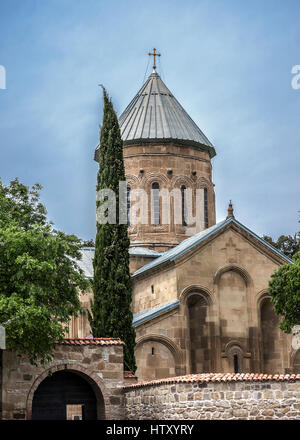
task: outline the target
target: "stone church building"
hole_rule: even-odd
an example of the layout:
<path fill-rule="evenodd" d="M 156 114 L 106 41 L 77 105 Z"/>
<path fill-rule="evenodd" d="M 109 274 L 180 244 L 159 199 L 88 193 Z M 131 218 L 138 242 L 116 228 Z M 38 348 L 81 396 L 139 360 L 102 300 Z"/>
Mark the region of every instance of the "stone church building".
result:
<path fill-rule="evenodd" d="M 300 372 L 300 351 L 296 352 L 292 349 L 291 336 L 280 331 L 278 327 L 279 318 L 275 315 L 268 293 L 268 282 L 275 269 L 291 260 L 267 243 L 235 218 L 231 202 L 229 206 L 227 218 L 216 224 L 215 197 L 212 175 L 212 158 L 216 155 L 215 148 L 168 89 L 154 68 L 153 72 L 119 118 L 121 133 L 124 144 L 124 158 L 127 187 L 127 201 L 130 241 L 130 260 L 133 283 L 133 294 L 132 305 L 136 335 L 136 357 L 138 368 L 136 374 L 140 380 L 158 379 L 178 375 L 208 372 L 252 372 L 277 373 Z M 182 196 L 182 220 L 179 224 L 174 222 L 174 203 L 170 203 L 171 217 L 169 224 L 162 223 L 162 202 L 158 192 L 164 189 L 171 191 L 177 189 Z M 133 224 L 130 219 L 130 212 L 133 208 L 131 193 L 135 190 L 141 190 L 148 195 L 149 219 L 148 224 Z M 192 233 L 184 218 L 185 193 L 189 188 L 192 194 L 193 210 L 199 202 L 203 215 L 200 231 Z M 87 319 L 83 317 L 72 321 L 70 337 L 86 337 L 91 334 Z M 88 278 L 93 276 L 92 258 L 94 250 L 86 247 L 83 251 L 83 259 L 80 263 Z M 90 296 L 88 292 L 83 299 L 84 305 L 88 307 Z M 202 190 L 202 198 L 196 199 L 196 190 Z M 99 145 L 94 153 L 98 161 Z"/>
<path fill-rule="evenodd" d="M 132 311 L 136 337 L 137 376 L 139 381 L 168 378 L 197 373 L 192 380 L 220 381 L 221 373 L 233 373 L 224 376 L 224 380 L 235 380 L 235 373 L 260 373 L 275 374 L 300 373 L 300 351 L 292 349 L 291 336 L 280 331 L 278 326 L 279 318 L 275 315 L 268 293 L 268 283 L 275 268 L 292 261 L 235 219 L 232 203 L 229 204 L 227 218 L 216 224 L 215 197 L 212 175 L 212 159 L 216 155 L 215 148 L 182 107 L 164 83 L 155 69 L 120 117 L 119 122 L 124 145 L 124 157 L 127 187 L 127 211 L 131 244 L 130 261 L 133 284 Z M 93 338 L 86 313 L 71 321 L 67 339 L 56 347 L 54 359 L 46 366 L 32 366 L 26 357 L 6 350 L 0 351 L 0 419 L 123 419 L 126 406 L 132 418 L 138 415 L 130 407 L 135 402 L 130 390 L 128 398 L 124 405 L 124 388 L 137 380 L 131 373 L 123 371 L 123 341 L 111 338 Z M 133 222 L 134 194 L 137 190 L 146 195 L 148 222 Z M 177 206 L 173 197 L 169 200 L 170 222 L 163 222 L 164 203 L 161 196 L 162 190 L 179 195 L 180 221 L 175 221 Z M 83 248 L 80 264 L 87 278 L 93 278 L 93 248 Z M 193 217 L 197 223 L 196 212 L 200 212 L 200 222 L 194 230 L 187 218 L 187 193 L 191 195 Z M 92 293 L 84 292 L 81 296 L 83 307 L 88 309 Z M 280 381 L 289 380 L 286 376 L 279 377 Z M 248 381 L 255 376 L 245 374 Z M 98 160 L 99 146 L 94 157 Z"/>

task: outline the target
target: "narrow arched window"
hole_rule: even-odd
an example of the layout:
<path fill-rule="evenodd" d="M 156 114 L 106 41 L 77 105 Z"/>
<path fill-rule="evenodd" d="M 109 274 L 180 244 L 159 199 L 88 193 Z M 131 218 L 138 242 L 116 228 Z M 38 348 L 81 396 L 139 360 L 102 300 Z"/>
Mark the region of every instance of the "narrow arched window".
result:
<path fill-rule="evenodd" d="M 239 366 L 238 355 L 236 354 L 235 353 L 233 357 L 234 369 L 234 373 L 238 373 L 239 371 Z"/>
<path fill-rule="evenodd" d="M 154 225 L 159 225 L 160 223 L 160 214 L 159 195 L 159 184 L 155 182 L 155 183 L 152 184 L 152 210 L 153 208 L 152 217 L 152 221 Z"/>
<path fill-rule="evenodd" d="M 127 222 L 129 226 L 130 224 L 130 192 L 131 190 L 129 186 L 127 186 Z"/>
<path fill-rule="evenodd" d="M 204 188 L 204 218 L 205 228 L 208 228 L 209 224 L 208 226 L 208 195 L 207 188 Z"/>
<path fill-rule="evenodd" d="M 187 217 L 186 206 L 186 188 L 183 184 L 183 186 L 181 186 L 181 196 L 182 214 L 182 224 L 183 226 L 187 226 L 187 222 L 186 221 Z"/>

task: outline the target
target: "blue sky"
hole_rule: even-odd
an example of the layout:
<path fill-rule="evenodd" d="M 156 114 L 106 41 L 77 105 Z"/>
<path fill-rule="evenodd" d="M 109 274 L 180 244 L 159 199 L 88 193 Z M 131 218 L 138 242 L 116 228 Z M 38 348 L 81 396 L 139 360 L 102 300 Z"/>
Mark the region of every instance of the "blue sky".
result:
<path fill-rule="evenodd" d="M 5 183 L 17 176 L 28 185 L 38 182 L 43 185 L 42 199 L 56 227 L 87 239 L 95 236 L 95 190 L 97 165 L 93 160 L 93 151 L 98 142 L 102 100 L 99 84 L 104 84 L 112 97 L 116 111 L 120 114 L 142 85 L 148 61 L 147 52 L 155 46 L 162 53 L 158 70 L 166 84 L 190 115 L 216 147 L 217 155 L 213 160 L 218 221 L 225 217 L 229 198 L 233 200 L 236 218 L 260 235 L 292 234 L 299 230 L 300 190 L 300 90 L 291 88 L 292 66 L 300 64 L 300 2 L 270 0 L 245 2 L 237 0 L 164 0 L 147 2 L 135 0 L 0 0 L 0 64 L 6 68 L 7 88 L 0 91 L 0 176 Z"/>

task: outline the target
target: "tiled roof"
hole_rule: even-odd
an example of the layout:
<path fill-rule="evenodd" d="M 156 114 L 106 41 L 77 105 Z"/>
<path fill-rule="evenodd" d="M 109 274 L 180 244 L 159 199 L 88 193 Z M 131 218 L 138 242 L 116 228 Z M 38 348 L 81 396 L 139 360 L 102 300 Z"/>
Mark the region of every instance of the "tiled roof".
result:
<path fill-rule="evenodd" d="M 204 148 L 209 151 L 211 157 L 215 156 L 215 150 L 212 144 L 200 129 L 183 108 L 161 79 L 157 72 L 153 72 L 119 118 L 119 122 L 122 138 L 125 144 L 135 142 L 155 140 L 174 140 L 185 141 L 191 144 L 194 143 Z"/>
<path fill-rule="evenodd" d="M 182 144 L 194 145 L 209 152 L 210 157 L 214 157 L 216 153 L 213 145 L 183 108 L 161 79 L 157 72 L 153 72 L 146 81 L 119 118 L 119 122 L 122 139 L 125 145 L 134 143 L 160 141 L 163 142 L 176 142 Z M 100 146 L 98 145 L 95 151 L 94 160 L 99 161 L 99 152 Z"/>
<path fill-rule="evenodd" d="M 124 379 L 137 379 L 137 376 L 136 376 L 130 371 L 125 370 L 124 373 Z"/>
<path fill-rule="evenodd" d="M 77 264 L 83 271 L 86 278 L 91 279 L 93 278 L 93 274 L 94 272 L 93 267 L 93 263 L 95 248 L 93 247 L 85 247 L 81 249 L 81 253 L 82 257 L 81 260 L 76 260 Z M 159 252 L 154 250 L 142 247 L 129 247 L 129 255 L 133 257 L 142 257 L 157 258 L 161 256 L 164 252 Z"/>
<path fill-rule="evenodd" d="M 145 311 L 140 313 L 133 314 L 133 326 L 136 326 L 144 322 L 162 314 L 179 306 L 180 302 L 179 300 L 175 300 L 173 301 L 168 303 Z"/>
<path fill-rule="evenodd" d="M 64 341 L 59 343 L 61 345 L 77 345 L 75 346 L 82 345 L 124 345 L 124 342 L 122 341 L 118 338 L 66 338 Z"/>
<path fill-rule="evenodd" d="M 234 218 L 235 217 L 231 217 L 227 219 L 220 222 L 215 225 L 200 232 L 190 237 L 183 241 L 173 248 L 165 252 L 159 257 L 146 265 L 137 270 L 131 277 L 135 277 L 140 274 L 169 261 L 173 261 L 196 246 L 210 237 L 231 223 L 235 224 L 257 240 L 262 244 L 284 259 L 289 263 L 294 262 L 289 258 L 253 232 Z"/>
<path fill-rule="evenodd" d="M 129 255 L 132 256 L 136 256 L 149 257 L 156 258 L 162 255 L 163 253 L 164 252 L 159 252 L 154 250 L 142 247 L 135 246 L 129 248 Z"/>
<path fill-rule="evenodd" d="M 180 383 L 198 383 L 221 382 L 268 382 L 272 381 L 281 382 L 292 382 L 296 380 L 300 380 L 300 374 L 273 374 L 275 375 L 252 373 L 204 373 L 202 374 L 194 374 L 149 381 L 141 382 L 131 385 L 126 386 L 123 388 L 137 388 L 155 385 L 165 384 Z"/>

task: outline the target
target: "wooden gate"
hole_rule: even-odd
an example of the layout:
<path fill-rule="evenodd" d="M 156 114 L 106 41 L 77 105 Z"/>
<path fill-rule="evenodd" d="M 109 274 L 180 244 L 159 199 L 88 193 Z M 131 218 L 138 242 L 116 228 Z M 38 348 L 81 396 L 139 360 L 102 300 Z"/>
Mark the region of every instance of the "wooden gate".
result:
<path fill-rule="evenodd" d="M 97 400 L 94 392 L 90 384 L 82 377 L 78 374 L 68 371 L 58 371 L 45 379 L 38 387 L 34 395 L 32 409 L 32 419 L 37 420 L 64 420 L 68 419 L 73 420 L 97 420 Z"/>

